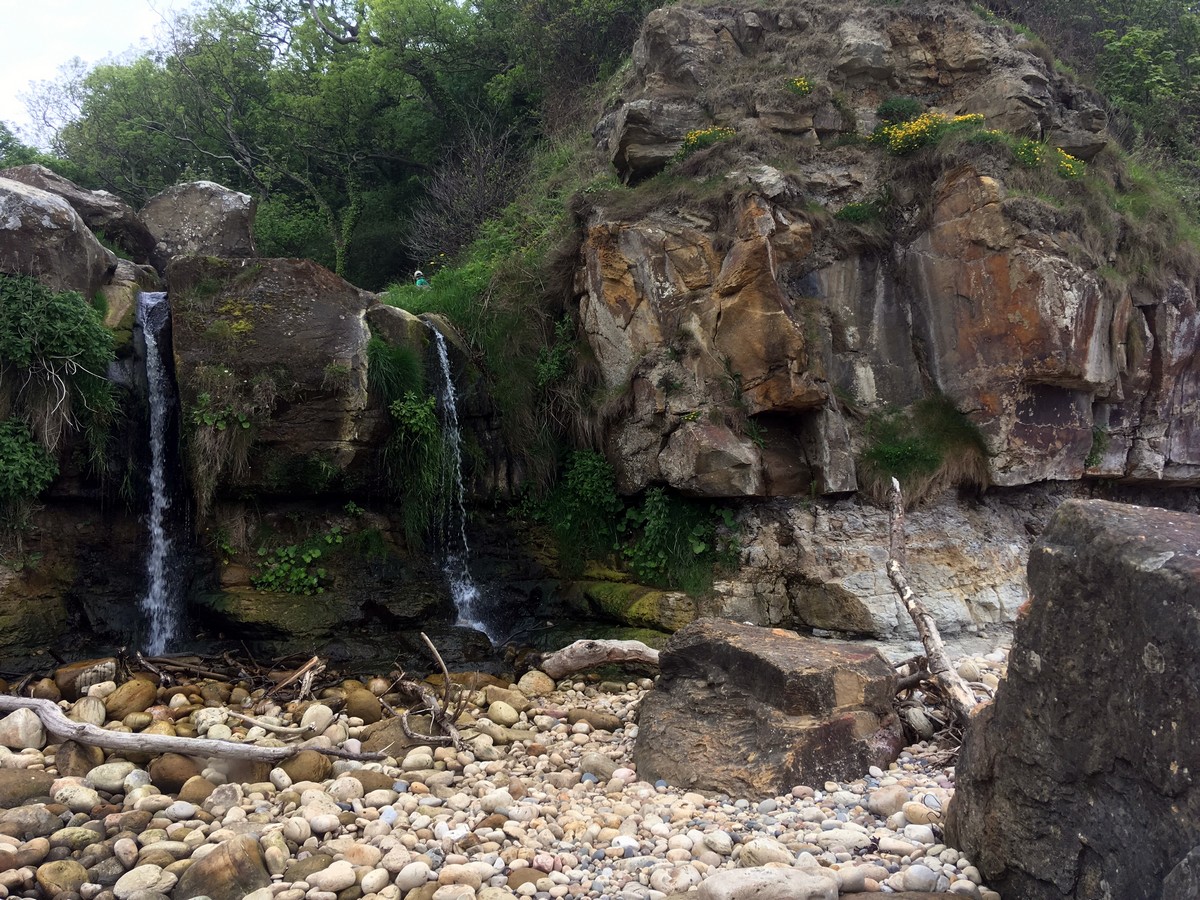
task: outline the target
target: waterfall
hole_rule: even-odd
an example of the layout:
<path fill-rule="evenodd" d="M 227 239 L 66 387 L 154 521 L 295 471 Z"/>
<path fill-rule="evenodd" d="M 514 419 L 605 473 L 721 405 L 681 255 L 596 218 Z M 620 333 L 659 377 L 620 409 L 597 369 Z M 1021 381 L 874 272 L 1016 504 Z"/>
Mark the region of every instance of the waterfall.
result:
<path fill-rule="evenodd" d="M 462 450 L 456 396 L 445 339 L 438 329 L 426 323 L 433 336 L 438 358 L 437 406 L 442 428 L 443 456 L 441 496 L 446 500 L 442 526 L 443 568 L 458 615 L 457 624 L 483 631 L 494 643 L 496 636 L 482 617 L 483 594 L 471 575 L 469 568 L 469 546 L 466 534 L 466 516 L 462 475 Z"/>
<path fill-rule="evenodd" d="M 150 544 L 146 560 L 147 590 L 140 604 L 148 626 L 145 647 L 147 654 L 156 655 L 163 653 L 177 636 L 181 618 L 179 586 L 172 577 L 174 554 L 168 523 L 171 498 L 168 481 L 167 448 L 170 420 L 174 405 L 172 383 L 158 342 L 168 321 L 169 309 L 165 293 L 140 293 L 138 303 L 138 320 L 144 334 L 146 374 L 150 415 L 151 468 L 149 481 L 151 493 L 148 521 Z"/>

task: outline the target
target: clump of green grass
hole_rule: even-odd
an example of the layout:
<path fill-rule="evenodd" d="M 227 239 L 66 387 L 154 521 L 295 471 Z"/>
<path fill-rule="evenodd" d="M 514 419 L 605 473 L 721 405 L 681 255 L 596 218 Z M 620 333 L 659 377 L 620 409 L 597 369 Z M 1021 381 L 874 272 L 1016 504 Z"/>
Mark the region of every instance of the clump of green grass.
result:
<path fill-rule="evenodd" d="M 945 396 L 938 395 L 921 400 L 906 410 L 891 410 L 874 414 L 865 424 L 867 443 L 859 461 L 860 487 L 881 504 L 887 498 L 893 477 L 899 481 L 907 503 L 914 506 L 952 486 L 965 485 L 983 488 L 989 484 L 987 444 L 977 427 Z"/>

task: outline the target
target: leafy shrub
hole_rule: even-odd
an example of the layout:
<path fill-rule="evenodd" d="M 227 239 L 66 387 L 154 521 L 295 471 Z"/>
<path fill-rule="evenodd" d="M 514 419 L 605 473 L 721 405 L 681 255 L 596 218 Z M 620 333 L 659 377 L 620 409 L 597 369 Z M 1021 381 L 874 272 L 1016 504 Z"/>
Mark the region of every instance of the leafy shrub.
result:
<path fill-rule="evenodd" d="M 0 423 L 0 525 L 7 529 L 23 530 L 27 525 L 31 506 L 37 495 L 49 485 L 58 474 L 57 464 L 48 452 L 34 438 L 26 422 L 18 418 L 10 418 Z"/>
<path fill-rule="evenodd" d="M 67 428 L 83 429 L 94 469 L 102 469 L 110 428 L 117 413 L 116 401 L 105 373 L 114 356 L 112 338 L 98 311 L 77 292 L 54 292 L 31 277 L 0 275 L 0 392 L 12 413 L 25 419 L 34 437 L 49 451 L 54 452 Z"/>
<path fill-rule="evenodd" d="M 1046 148 L 1044 144 L 1029 138 L 1021 138 L 1012 145 L 1012 150 L 1014 158 L 1018 164 L 1027 169 L 1039 168 L 1045 162 L 1046 154 Z"/>
<path fill-rule="evenodd" d="M 907 502 L 914 506 L 949 486 L 966 484 L 987 487 L 988 478 L 986 442 L 976 426 L 956 408 L 950 399 L 940 395 L 921 400 L 906 411 L 893 410 L 875 414 L 865 423 L 867 445 L 860 459 L 859 470 L 865 490 L 881 503 L 890 492 L 890 480 L 894 477 L 899 480 Z"/>
<path fill-rule="evenodd" d="M 923 103 L 915 98 L 904 96 L 893 96 L 883 101 L 876 109 L 876 116 L 883 125 L 896 125 L 911 121 L 919 117 L 923 113 L 925 108 Z"/>
<path fill-rule="evenodd" d="M 807 96 L 813 92 L 813 86 L 809 79 L 803 76 L 800 76 L 789 79 L 787 86 L 788 91 L 798 96 Z"/>
<path fill-rule="evenodd" d="M 336 525 L 328 531 L 310 538 L 302 543 L 275 548 L 260 547 L 257 552 L 262 561 L 256 574 L 252 576 L 251 583 L 257 590 L 310 596 L 325 593 L 324 580 L 327 574 L 326 570 L 317 564 L 325 552 L 343 544 L 346 536 L 342 528 Z"/>
<path fill-rule="evenodd" d="M 453 473 L 446 472 L 450 461 L 445 450 L 441 426 L 436 409 L 436 398 L 409 391 L 389 406 L 394 429 L 385 449 L 385 461 L 389 481 L 401 505 L 401 517 L 407 541 L 415 545 L 437 520 L 444 515 L 449 497 L 445 487 Z"/>
<path fill-rule="evenodd" d="M 574 325 L 570 317 L 562 317 L 555 327 L 554 341 L 552 345 L 540 348 L 535 369 L 535 379 L 538 387 L 543 388 L 553 384 L 566 376 L 573 369 L 576 355 L 576 349 L 574 337 Z"/>
<path fill-rule="evenodd" d="M 1082 161 L 1060 148 L 1055 148 L 1055 161 L 1057 173 L 1063 178 L 1072 179 L 1082 177 L 1086 171 L 1086 164 Z"/>
<path fill-rule="evenodd" d="M 548 526 L 554 536 L 564 574 L 578 575 L 588 560 L 625 562 L 638 579 L 648 584 L 700 594 L 710 589 L 716 568 L 733 564 L 737 552 L 732 511 L 677 496 L 658 486 L 647 491 L 641 502 L 628 507 L 618 494 L 613 468 L 601 454 L 588 449 L 572 452 L 559 482 L 543 501 L 526 500 L 523 511 Z"/>
<path fill-rule="evenodd" d="M 617 538 L 617 526 L 625 507 L 617 493 L 614 471 L 602 454 L 589 450 L 578 450 L 570 455 L 561 479 L 544 501 L 533 505 L 534 518 L 549 525 L 558 546 L 560 560 L 567 574 L 578 574 L 587 559 L 603 559 L 613 551 Z"/>
<path fill-rule="evenodd" d="M 733 513 L 729 510 L 668 494 L 662 487 L 648 489 L 641 504 L 628 510 L 620 529 L 627 535 L 622 554 L 639 579 L 653 585 L 679 588 L 691 594 L 703 593 L 711 588 L 715 566 L 732 563 L 736 553 Z"/>

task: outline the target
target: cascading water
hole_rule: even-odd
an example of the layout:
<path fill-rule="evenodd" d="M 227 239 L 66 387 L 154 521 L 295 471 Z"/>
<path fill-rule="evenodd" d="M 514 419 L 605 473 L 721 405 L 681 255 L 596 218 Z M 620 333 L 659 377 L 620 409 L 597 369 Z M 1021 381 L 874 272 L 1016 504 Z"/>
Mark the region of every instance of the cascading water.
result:
<path fill-rule="evenodd" d="M 171 413 L 174 407 L 172 383 L 159 343 L 170 312 L 165 293 L 143 293 L 139 295 L 138 320 L 143 329 L 150 423 L 151 468 L 149 481 L 151 494 L 148 522 L 150 543 L 146 561 L 147 590 L 140 604 L 147 623 L 146 652 L 151 655 L 162 654 L 177 636 L 181 617 L 179 588 L 172 576 L 174 556 L 168 523 L 171 500 L 168 479 L 167 446 Z"/>
<path fill-rule="evenodd" d="M 456 395 L 445 339 L 437 329 L 426 323 L 433 336 L 438 358 L 437 407 L 441 421 L 443 445 L 442 494 L 447 500 L 442 526 L 442 544 L 445 555 L 443 567 L 458 614 L 457 624 L 481 631 L 495 643 L 496 636 L 483 616 L 483 593 L 472 577 L 469 568 L 469 547 L 466 534 L 466 517 L 462 476 L 462 454 Z"/>

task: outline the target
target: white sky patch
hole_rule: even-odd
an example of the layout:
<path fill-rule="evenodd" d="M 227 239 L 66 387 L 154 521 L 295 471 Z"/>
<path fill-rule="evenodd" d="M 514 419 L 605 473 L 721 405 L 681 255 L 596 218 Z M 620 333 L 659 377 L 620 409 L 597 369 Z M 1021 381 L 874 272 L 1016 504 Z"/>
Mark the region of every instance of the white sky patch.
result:
<path fill-rule="evenodd" d="M 190 0 L 0 0 L 0 118 L 27 138 L 30 122 L 21 95 L 29 93 L 32 83 L 54 79 L 62 65 L 77 56 L 89 64 L 144 47 L 170 13 L 190 8 Z"/>

